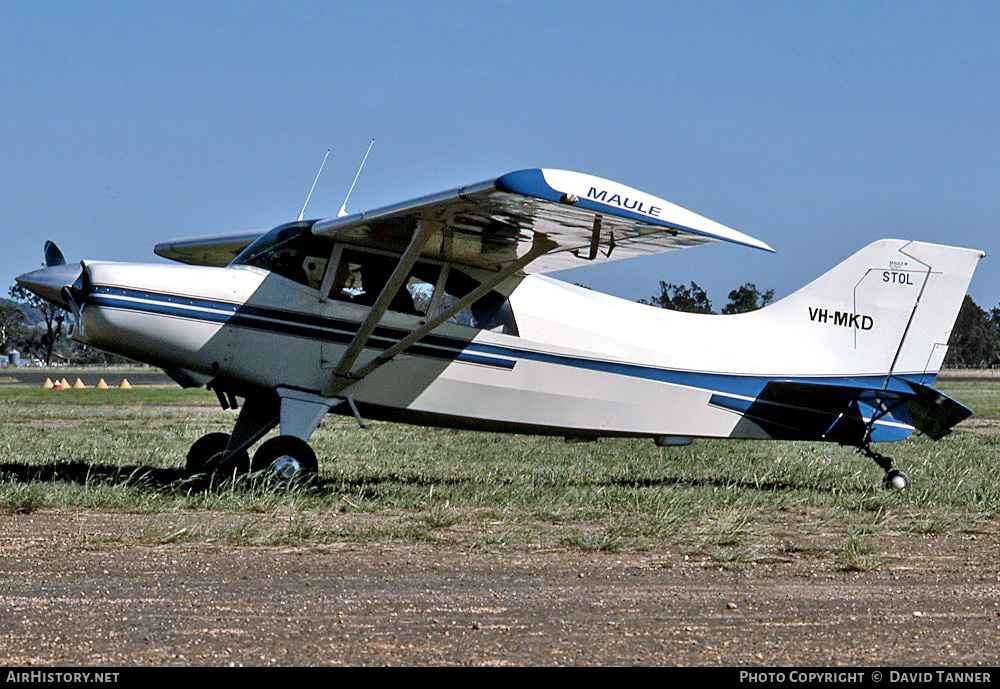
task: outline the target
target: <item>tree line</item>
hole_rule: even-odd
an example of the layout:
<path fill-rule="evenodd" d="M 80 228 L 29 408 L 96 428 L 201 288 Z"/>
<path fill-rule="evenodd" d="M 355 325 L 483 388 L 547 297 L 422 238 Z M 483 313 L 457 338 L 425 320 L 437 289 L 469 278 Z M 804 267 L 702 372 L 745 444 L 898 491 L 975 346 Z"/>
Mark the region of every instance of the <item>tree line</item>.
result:
<path fill-rule="evenodd" d="M 648 299 L 638 299 L 640 303 L 678 311 L 709 314 L 714 313 L 711 302 L 706 292 L 693 281 L 687 286 L 660 281 L 660 294 L 652 296 Z M 764 307 L 774 299 L 774 289 L 760 292 L 755 284 L 747 282 L 728 293 L 729 302 L 721 310 L 721 314 L 734 314 L 752 311 Z"/>

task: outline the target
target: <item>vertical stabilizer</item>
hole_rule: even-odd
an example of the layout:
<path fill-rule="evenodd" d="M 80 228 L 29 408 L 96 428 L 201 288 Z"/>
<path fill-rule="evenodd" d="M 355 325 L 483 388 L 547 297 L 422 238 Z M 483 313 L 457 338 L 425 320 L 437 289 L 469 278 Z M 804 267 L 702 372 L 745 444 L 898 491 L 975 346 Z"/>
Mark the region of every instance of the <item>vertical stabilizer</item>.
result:
<path fill-rule="evenodd" d="M 884 239 L 869 245 L 787 298 L 755 313 L 775 327 L 789 326 L 793 328 L 800 352 L 821 365 L 829 373 L 866 375 L 883 374 L 915 376 L 919 382 L 930 382 L 939 370 L 947 349 L 947 343 L 976 265 L 984 255 L 982 251 L 911 241 Z"/>

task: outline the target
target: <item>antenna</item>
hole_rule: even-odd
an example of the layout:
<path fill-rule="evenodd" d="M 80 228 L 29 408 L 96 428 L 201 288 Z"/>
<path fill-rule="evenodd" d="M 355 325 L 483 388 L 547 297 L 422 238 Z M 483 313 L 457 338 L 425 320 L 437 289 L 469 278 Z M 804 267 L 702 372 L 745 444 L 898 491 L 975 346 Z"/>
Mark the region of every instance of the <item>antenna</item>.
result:
<path fill-rule="evenodd" d="M 347 215 L 346 206 L 348 200 L 352 192 L 369 154 L 375 140 L 376 139 L 372 138 L 365 155 L 358 170 L 342 205 L 338 213 L 338 217 L 343 217 Z"/>
<path fill-rule="evenodd" d="M 298 217 L 298 221 L 303 221 L 304 212 L 312 194 L 330 152 L 328 148 L 324 157 L 318 172 L 313 182 L 301 211 Z"/>

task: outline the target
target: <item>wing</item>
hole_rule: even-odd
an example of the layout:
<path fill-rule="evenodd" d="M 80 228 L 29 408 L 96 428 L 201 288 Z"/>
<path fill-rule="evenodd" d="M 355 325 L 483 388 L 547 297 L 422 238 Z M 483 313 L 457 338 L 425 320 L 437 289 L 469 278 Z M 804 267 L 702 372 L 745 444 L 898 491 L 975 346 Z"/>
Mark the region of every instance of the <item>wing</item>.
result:
<path fill-rule="evenodd" d="M 258 232 L 169 241 L 158 243 L 154 248 L 154 253 L 165 258 L 188 264 L 220 267 L 227 265 L 245 248 L 265 232 Z"/>
<path fill-rule="evenodd" d="M 550 251 L 532 261 L 526 272 L 543 273 L 604 261 L 619 260 L 722 240 L 773 252 L 767 244 L 647 193 L 605 179 L 569 171 L 533 169 L 510 173 L 491 181 L 471 185 L 358 214 L 314 222 L 313 233 L 357 245 L 402 253 L 419 225 L 430 223 L 436 228 L 420 252 L 425 256 L 480 269 L 497 270 L 528 253 L 537 234 L 555 243 Z M 220 265 L 259 235 L 245 235 L 157 244 L 156 254 L 176 260 Z"/>
<path fill-rule="evenodd" d="M 441 226 L 425 247 L 422 254 L 461 264 L 494 270 L 528 252 L 535 235 L 542 234 L 557 246 L 528 265 L 527 272 L 543 273 L 586 265 L 591 262 L 623 259 L 716 241 L 726 241 L 771 251 L 765 243 L 651 195 L 608 180 L 569 171 L 532 169 L 510 173 L 499 178 L 365 213 L 316 222 L 312 232 L 360 245 L 402 251 L 418 223 L 431 222 Z"/>

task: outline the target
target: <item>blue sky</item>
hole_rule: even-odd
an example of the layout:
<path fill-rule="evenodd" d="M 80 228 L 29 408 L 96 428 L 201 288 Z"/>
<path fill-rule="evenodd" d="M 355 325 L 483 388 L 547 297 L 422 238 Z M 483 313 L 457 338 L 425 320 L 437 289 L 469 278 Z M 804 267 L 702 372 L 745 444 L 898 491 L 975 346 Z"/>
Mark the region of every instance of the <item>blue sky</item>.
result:
<path fill-rule="evenodd" d="M 370 137 L 377 140 L 348 208 L 359 211 L 529 167 L 565 168 L 606 177 L 655 194 L 770 243 L 778 254 L 719 244 L 560 274 L 564 278 L 631 299 L 656 293 L 659 280 L 700 283 L 720 308 L 729 290 L 748 280 L 785 296 L 874 239 L 896 237 L 975 247 L 986 251 L 969 292 L 986 309 L 1000 303 L 1000 234 L 1000 2 L 935 2 L 387 2 L 355 3 L 311 2 L 27 3 L 0 0 L 0 152 L 1 287 L 5 294 L 15 275 L 40 265 L 42 241 L 54 238 L 69 259 L 156 260 L 151 247 L 160 240 L 263 229 L 296 218 L 326 148 L 332 152 L 306 215 L 335 216 Z"/>

